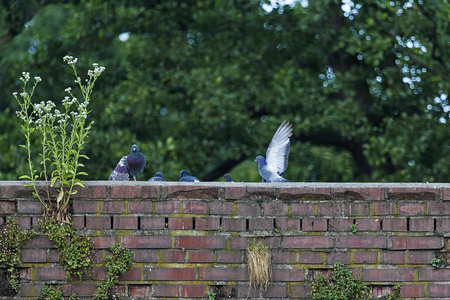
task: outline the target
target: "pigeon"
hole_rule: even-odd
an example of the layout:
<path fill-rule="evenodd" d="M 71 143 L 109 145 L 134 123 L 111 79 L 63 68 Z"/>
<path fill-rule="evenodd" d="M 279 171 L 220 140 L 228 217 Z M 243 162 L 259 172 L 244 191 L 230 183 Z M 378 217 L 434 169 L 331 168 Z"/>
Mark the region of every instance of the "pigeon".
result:
<path fill-rule="evenodd" d="M 223 178 L 227 181 L 225 182 L 233 182 L 231 175 L 228 173 L 226 173 Z"/>
<path fill-rule="evenodd" d="M 275 133 L 270 143 L 266 153 L 266 159 L 262 156 L 257 156 L 255 160 L 258 164 L 258 170 L 263 179 L 267 182 L 287 182 L 290 181 L 284 178 L 279 174 L 285 175 L 283 174 L 287 168 L 288 164 L 288 160 L 290 149 L 290 138 L 292 135 L 292 125 L 288 122 L 284 120 Z"/>
<path fill-rule="evenodd" d="M 193 176 L 191 176 L 187 170 L 182 170 L 180 173 L 180 177 L 179 181 L 182 182 L 199 182 L 201 181 L 197 178 Z"/>
<path fill-rule="evenodd" d="M 115 168 L 111 173 L 109 179 L 111 181 L 129 181 L 129 175 L 127 171 L 127 156 L 123 156 L 118 163 Z"/>
<path fill-rule="evenodd" d="M 139 152 L 139 148 L 136 144 L 132 144 L 131 151 L 127 158 L 127 170 L 131 178 L 132 176 L 135 182 L 136 181 L 136 175 L 142 173 L 144 168 L 146 164 L 146 160 L 143 154 Z"/>
<path fill-rule="evenodd" d="M 163 178 L 163 173 L 161 172 L 157 172 L 154 177 L 151 178 L 147 181 L 166 181 L 164 177 Z"/>

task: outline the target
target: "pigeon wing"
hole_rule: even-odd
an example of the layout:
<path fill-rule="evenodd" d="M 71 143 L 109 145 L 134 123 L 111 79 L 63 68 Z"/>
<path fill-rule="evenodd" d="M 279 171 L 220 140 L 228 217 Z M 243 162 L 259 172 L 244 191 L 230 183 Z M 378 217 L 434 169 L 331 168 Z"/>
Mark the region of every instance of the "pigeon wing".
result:
<path fill-rule="evenodd" d="M 266 153 L 266 158 L 267 168 L 273 172 L 280 173 L 284 173 L 288 166 L 288 161 L 290 149 L 290 138 L 292 135 L 292 124 L 284 120 L 275 133 L 270 143 Z"/>

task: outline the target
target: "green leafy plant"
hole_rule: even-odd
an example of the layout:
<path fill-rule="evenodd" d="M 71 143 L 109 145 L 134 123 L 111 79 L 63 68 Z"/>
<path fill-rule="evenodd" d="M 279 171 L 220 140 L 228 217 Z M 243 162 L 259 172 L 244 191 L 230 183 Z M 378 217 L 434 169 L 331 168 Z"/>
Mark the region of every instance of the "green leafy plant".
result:
<path fill-rule="evenodd" d="M 14 290 L 17 292 L 19 289 L 19 273 L 17 269 L 22 263 L 21 258 L 21 247 L 26 244 L 28 240 L 35 236 L 36 232 L 33 230 L 27 230 L 20 228 L 19 224 L 14 217 L 8 217 L 6 224 L 2 228 L 0 232 L 0 263 L 4 263 L 8 268 L 7 270 L 11 278 L 9 282 Z"/>
<path fill-rule="evenodd" d="M 208 300 L 214 300 L 216 295 L 216 294 L 213 290 L 209 290 L 208 292 L 207 290 L 207 294 Z"/>
<path fill-rule="evenodd" d="M 398 284 L 393 287 L 393 293 L 386 293 L 383 297 L 384 300 L 398 300 L 402 299 L 400 295 L 401 287 L 402 289 L 402 284 Z"/>
<path fill-rule="evenodd" d="M 442 263 L 442 259 L 435 257 L 431 259 L 430 264 L 435 268 L 440 268 L 440 267 Z"/>
<path fill-rule="evenodd" d="M 108 270 L 106 280 L 102 281 L 97 285 L 97 289 L 94 295 L 94 299 L 101 299 L 105 300 L 109 299 L 111 290 L 118 284 L 119 275 L 122 275 L 132 268 L 133 265 L 131 252 L 126 248 L 119 244 L 112 244 L 111 249 L 112 255 L 108 255 L 106 258 L 106 266 Z"/>
<path fill-rule="evenodd" d="M 218 233 L 221 233 L 223 230 L 222 225 L 220 225 L 218 231 Z"/>
<path fill-rule="evenodd" d="M 63 300 L 65 299 L 63 295 L 63 293 L 60 287 L 55 287 L 51 285 L 46 285 L 42 288 L 41 293 L 39 299 L 52 300 Z M 73 294 L 67 299 L 71 300 L 75 300 L 78 298 Z"/>
<path fill-rule="evenodd" d="M 26 144 L 20 146 L 26 149 L 30 175 L 24 175 L 19 178 L 30 180 L 32 184 L 26 184 L 34 189 L 33 195 L 40 200 L 45 209 L 45 217 L 54 219 L 59 223 L 63 222 L 70 223 L 70 216 L 67 212 L 68 205 L 71 198 L 77 191 L 74 187 L 79 186 L 83 187 L 84 183 L 77 177 L 87 174 L 78 170 L 85 165 L 79 162 L 81 158 L 88 159 L 86 155 L 81 154 L 91 129 L 92 123 L 87 123 L 87 117 L 90 112 L 88 107 L 95 82 L 105 68 L 93 63 L 94 70 L 89 70 L 85 86 L 78 75 L 76 68 L 77 59 L 66 55 L 63 60 L 72 68 L 76 78 L 75 82 L 81 90 L 82 101 L 75 97 L 70 86 L 64 90 L 68 95 L 62 101 L 62 112 L 56 108 L 56 104 L 52 101 L 33 103 L 32 98 L 36 87 L 42 79 L 35 76 L 35 83 L 29 92 L 26 87 L 31 75 L 27 72 L 23 72 L 20 79 L 23 83 L 22 93 L 12 93 L 20 106 L 20 110 L 16 112 L 18 117 L 24 121 L 22 128 L 25 133 Z M 33 165 L 31 143 L 31 136 L 35 131 L 40 133 L 42 150 L 39 156 L 43 169 L 40 173 Z M 45 180 L 45 196 L 41 196 L 36 186 L 36 182 L 39 178 Z M 56 201 L 52 201 L 50 187 L 55 187 L 57 192 Z"/>
<path fill-rule="evenodd" d="M 249 287 L 254 287 L 259 289 L 260 293 L 266 291 L 269 285 L 272 270 L 271 265 L 271 253 L 269 248 L 264 243 L 264 239 L 253 239 L 250 246 L 247 250 L 248 265 L 249 275 Z"/>
<path fill-rule="evenodd" d="M 89 237 L 83 236 L 79 236 L 74 229 L 72 224 L 57 224 L 54 220 L 48 219 L 41 222 L 41 229 L 49 238 L 54 244 L 58 251 L 58 256 L 66 271 L 68 278 L 76 277 L 76 278 L 81 279 L 84 274 L 88 274 L 92 265 L 90 257 L 93 253 L 93 243 L 91 242 Z"/>
<path fill-rule="evenodd" d="M 358 223 L 356 221 L 355 223 L 350 226 L 350 227 L 352 234 L 356 234 L 358 233 L 358 229 L 357 227 Z"/>
<path fill-rule="evenodd" d="M 343 300 L 370 299 L 367 293 L 368 287 L 363 284 L 361 280 L 357 279 L 348 268 L 347 268 L 341 263 L 336 263 L 333 267 L 332 275 L 329 277 L 319 274 L 312 283 L 310 295 L 312 300 Z"/>

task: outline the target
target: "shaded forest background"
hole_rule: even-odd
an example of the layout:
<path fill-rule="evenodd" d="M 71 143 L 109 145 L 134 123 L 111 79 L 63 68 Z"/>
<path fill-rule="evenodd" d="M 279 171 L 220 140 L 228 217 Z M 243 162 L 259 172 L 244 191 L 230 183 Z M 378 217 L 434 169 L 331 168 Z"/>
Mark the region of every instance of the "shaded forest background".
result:
<path fill-rule="evenodd" d="M 178 180 L 180 169 L 186 169 L 202 180 L 222 180 L 223 173 L 230 172 L 235 181 L 261 181 L 253 158 L 265 152 L 275 130 L 285 118 L 294 125 L 289 166 L 284 177 L 296 181 L 411 181 L 448 182 L 450 178 L 450 142 L 448 93 L 450 84 L 449 22 L 450 8 L 446 0 L 372 1 L 302 0 L 289 5 L 275 4 L 269 11 L 266 0 L 153 0 L 80 0 L 67 3 L 53 0 L 0 0 L 0 180 L 15 180 L 27 171 L 25 150 L 19 147 L 25 140 L 15 113 L 18 108 L 12 93 L 21 89 L 20 76 L 24 70 L 43 79 L 35 91 L 34 102 L 52 100 L 60 104 L 66 87 L 75 88 L 73 73 L 61 59 L 66 55 L 77 57 L 79 74 L 85 74 L 95 62 L 107 68 L 96 84 L 92 100 L 90 119 L 95 121 L 85 153 L 91 159 L 84 162 L 88 180 L 105 180 L 122 156 L 128 154 L 132 144 L 136 142 L 148 160 L 141 181 L 162 170 L 167 180 Z M 36 136 L 36 162 L 39 144 Z"/>

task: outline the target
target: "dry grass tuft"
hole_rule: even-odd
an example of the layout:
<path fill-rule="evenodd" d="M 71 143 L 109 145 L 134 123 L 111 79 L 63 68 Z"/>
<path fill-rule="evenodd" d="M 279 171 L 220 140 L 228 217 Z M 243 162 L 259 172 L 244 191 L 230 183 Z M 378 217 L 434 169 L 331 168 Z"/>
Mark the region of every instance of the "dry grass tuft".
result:
<path fill-rule="evenodd" d="M 272 271 L 271 264 L 271 253 L 268 247 L 264 245 L 264 240 L 260 239 L 254 239 L 251 244 L 251 245 L 247 250 L 248 263 L 249 275 L 249 281 L 250 287 L 254 287 L 259 289 L 261 293 L 267 290 Z"/>

